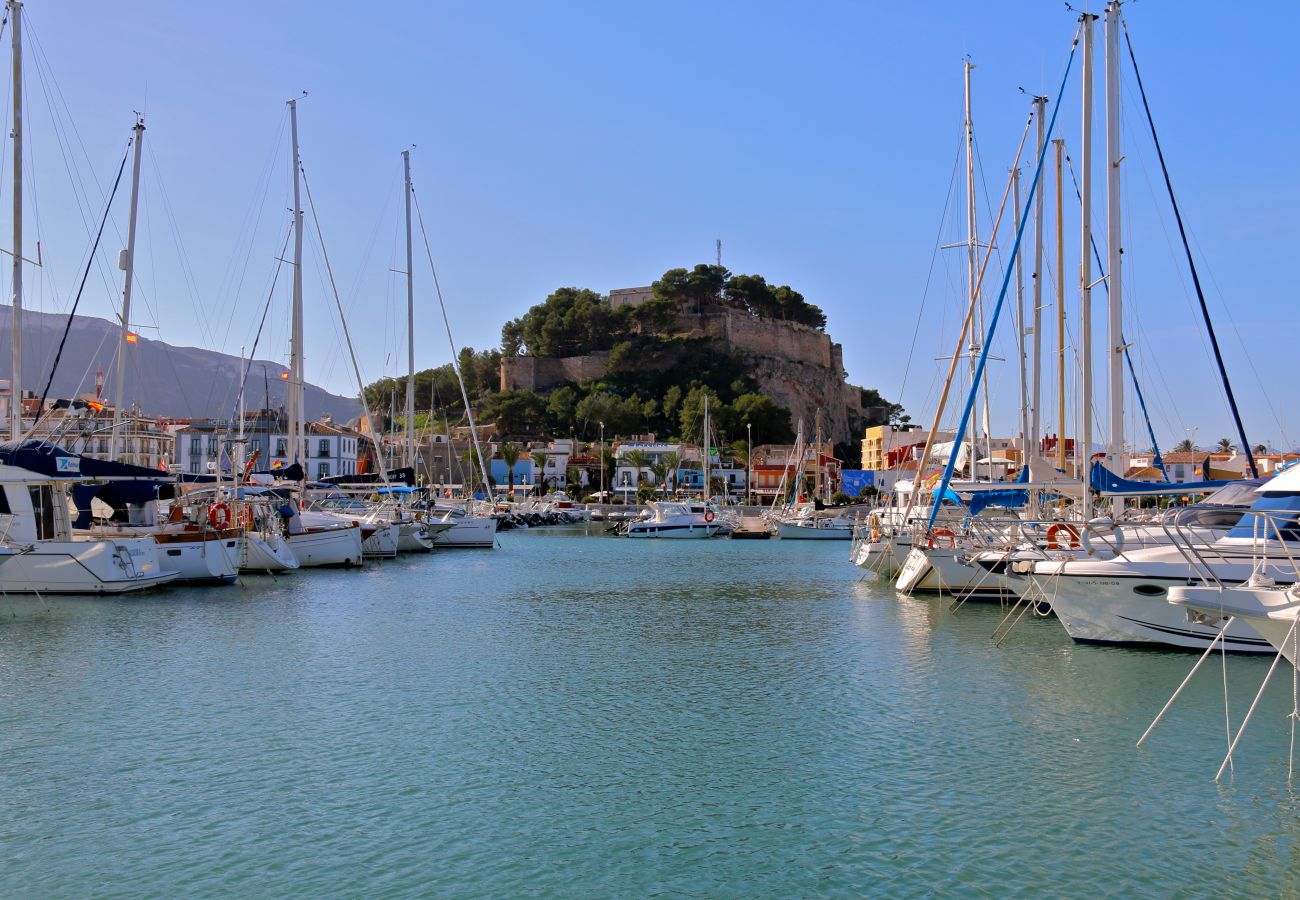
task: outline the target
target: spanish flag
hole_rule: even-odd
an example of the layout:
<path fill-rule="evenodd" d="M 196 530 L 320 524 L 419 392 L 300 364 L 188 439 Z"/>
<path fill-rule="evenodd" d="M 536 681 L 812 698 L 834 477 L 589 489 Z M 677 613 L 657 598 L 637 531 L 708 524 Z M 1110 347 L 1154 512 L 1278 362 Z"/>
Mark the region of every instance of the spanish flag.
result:
<path fill-rule="evenodd" d="M 134 345 L 138 343 L 138 335 L 134 333 L 130 333 L 128 332 L 126 336 L 126 343 Z"/>
<path fill-rule="evenodd" d="M 87 401 L 87 407 L 96 412 L 102 412 L 105 408 L 105 403 L 98 401 Z"/>
<path fill-rule="evenodd" d="M 280 374 L 280 380 L 284 381 L 288 381 L 290 373 L 287 371 L 282 371 Z"/>

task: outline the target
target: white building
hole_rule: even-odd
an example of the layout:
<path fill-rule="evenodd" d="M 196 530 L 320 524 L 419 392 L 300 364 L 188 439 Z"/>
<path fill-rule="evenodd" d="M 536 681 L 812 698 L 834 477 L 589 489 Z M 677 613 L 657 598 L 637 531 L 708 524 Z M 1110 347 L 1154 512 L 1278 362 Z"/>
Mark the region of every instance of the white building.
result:
<path fill-rule="evenodd" d="M 361 434 L 325 420 L 307 424 L 305 442 L 305 458 L 301 461 L 308 479 L 319 479 L 337 475 L 356 474 Z M 180 471 L 192 474 L 212 474 L 230 471 L 230 460 L 223 456 L 223 449 L 230 447 L 231 436 L 238 433 L 237 423 L 195 422 L 176 431 L 175 458 Z M 256 471 L 290 466 L 287 426 L 282 416 L 261 412 L 248 414 L 245 421 L 246 456 Z"/>

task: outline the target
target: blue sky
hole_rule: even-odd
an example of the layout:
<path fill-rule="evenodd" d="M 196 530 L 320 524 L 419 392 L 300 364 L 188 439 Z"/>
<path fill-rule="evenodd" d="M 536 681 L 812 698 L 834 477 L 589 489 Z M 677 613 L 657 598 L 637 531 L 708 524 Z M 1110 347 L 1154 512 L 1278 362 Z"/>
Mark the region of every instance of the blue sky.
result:
<path fill-rule="evenodd" d="M 89 244 L 87 221 L 97 218 L 137 110 L 148 113 L 139 266 L 142 334 L 236 353 L 253 339 L 287 223 L 288 167 L 285 100 L 301 91 L 301 148 L 366 379 L 405 370 L 401 236 L 400 149 L 412 145 L 414 175 L 458 340 L 479 348 L 497 344 L 500 325 L 563 284 L 602 290 L 647 283 L 672 266 L 711 261 L 718 236 L 728 268 L 792 285 L 825 309 L 852 380 L 900 399 L 916 419 L 929 421 L 941 357 L 950 353 L 965 269 L 961 252 L 934 248 L 963 237 L 961 185 L 949 192 L 960 141 L 962 57 L 974 59 L 982 234 L 986 233 L 1027 114 L 1028 92 L 1055 93 L 1077 17 L 1058 3 L 955 4 L 567 3 L 238 4 L 29 2 L 27 241 L 39 232 L 46 269 L 28 276 L 30 306 L 66 311 Z M 1300 421 L 1288 421 L 1297 300 L 1291 271 L 1300 193 L 1290 40 L 1300 23 L 1294 4 L 1258 4 L 1239 16 L 1221 5 L 1144 1 L 1125 7 L 1129 26 L 1253 441 L 1300 443 Z M 1230 432 L 1129 71 L 1125 70 L 1125 256 L 1129 330 L 1162 443 L 1194 435 L 1204 445 Z M 341 393 L 355 392 L 316 251 L 306 265 L 308 379 Z M 125 202 L 119 202 L 81 311 L 111 318 L 121 284 L 111 265 L 125 235 Z M 417 364 L 436 365 L 449 358 L 425 266 L 417 264 Z M 995 427 L 1015 430 L 1015 369 L 1006 361 L 991 366 Z M 258 356 L 287 355 L 287 292 L 278 289 Z M 1060 129 L 1078 166 L 1078 65 L 1061 108 Z M 1067 203 L 1067 303 L 1077 303 L 1078 207 Z M 1097 127 L 1100 158 L 1103 101 L 1098 23 Z M 1095 223 L 1104 223 L 1103 169 L 1097 166 Z M 997 355 L 1010 358 L 1013 330 L 1001 329 Z"/>

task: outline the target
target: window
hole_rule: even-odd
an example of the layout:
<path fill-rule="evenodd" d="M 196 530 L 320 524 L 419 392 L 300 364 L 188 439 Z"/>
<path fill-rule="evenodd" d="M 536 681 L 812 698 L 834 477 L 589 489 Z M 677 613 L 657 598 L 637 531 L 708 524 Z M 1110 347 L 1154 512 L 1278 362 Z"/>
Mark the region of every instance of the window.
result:
<path fill-rule="evenodd" d="M 324 462 L 318 464 L 318 473 L 317 475 L 318 479 L 324 479 L 330 475 L 330 467 L 329 463 Z"/>
<path fill-rule="evenodd" d="M 108 441 L 106 437 L 102 437 L 98 439 L 98 454 L 106 454 L 108 451 Z"/>
<path fill-rule="evenodd" d="M 36 536 L 38 540 L 49 540 L 55 538 L 55 511 L 53 491 L 50 485 L 29 486 L 36 527 Z"/>
<path fill-rule="evenodd" d="M 190 442 L 190 448 L 189 452 L 191 456 L 196 456 L 200 455 L 202 451 L 201 444 L 201 438 L 196 435 L 191 437 Z M 107 448 L 101 446 L 101 453 Z M 101 438 L 101 445 L 104 443 Z"/>
<path fill-rule="evenodd" d="M 328 439 L 320 439 L 318 446 L 318 457 L 330 457 L 330 443 Z"/>
<path fill-rule="evenodd" d="M 287 448 L 287 438 L 277 438 L 276 443 L 276 450 L 275 455 L 279 457 L 285 457 Z"/>
<path fill-rule="evenodd" d="M 0 515 L 11 515 L 11 509 L 8 502 L 6 491 L 3 486 L 0 486 Z"/>
<path fill-rule="evenodd" d="M 192 458 L 189 464 L 189 470 L 191 474 L 200 474 L 200 461 L 196 458 Z"/>

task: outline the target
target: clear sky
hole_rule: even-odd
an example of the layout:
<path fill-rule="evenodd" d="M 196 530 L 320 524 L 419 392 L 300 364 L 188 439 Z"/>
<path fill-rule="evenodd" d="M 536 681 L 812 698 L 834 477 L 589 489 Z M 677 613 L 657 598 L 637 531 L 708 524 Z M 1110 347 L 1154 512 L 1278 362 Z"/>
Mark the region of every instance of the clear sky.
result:
<path fill-rule="evenodd" d="M 720 236 L 727 267 L 791 285 L 825 309 L 851 379 L 905 403 L 915 419 L 929 421 L 941 362 L 954 338 L 965 268 L 961 250 L 934 250 L 964 237 L 959 153 L 963 56 L 973 59 L 982 235 L 987 234 L 1027 115 L 1029 93 L 1055 93 L 1078 17 L 1056 1 L 991 4 L 779 3 L 103 3 L 34 1 L 27 4 L 28 249 L 39 234 L 46 268 L 28 274 L 30 306 L 66 311 L 136 109 L 148 114 L 136 312 L 144 336 L 233 352 L 252 342 L 289 217 L 286 99 L 307 89 L 300 114 L 302 152 L 366 380 L 405 369 L 401 232 L 400 150 L 412 144 L 415 180 L 458 341 L 480 348 L 497 344 L 500 325 L 564 284 L 601 290 L 648 283 L 669 267 L 711 261 Z M 1298 293 L 1292 271 L 1300 200 L 1293 61 L 1300 6 L 1278 2 L 1243 7 L 1144 0 L 1126 6 L 1127 20 L 1253 442 L 1300 444 L 1300 423 L 1291 412 Z M 1126 324 L 1162 442 L 1211 443 L 1230 432 L 1127 61 L 1124 78 Z M 318 257 L 311 249 L 306 268 L 308 379 L 343 394 L 356 392 Z M 81 311 L 111 318 L 121 285 L 114 261 L 126 235 L 123 189 Z M 418 367 L 448 360 L 426 265 L 417 264 Z M 1016 373 L 1010 361 L 991 366 L 995 428 L 1015 432 Z M 277 290 L 258 356 L 287 357 L 287 271 Z M 1080 96 L 1077 59 L 1058 128 L 1078 167 Z M 1078 207 L 1067 203 L 1067 291 L 1072 317 L 1077 299 Z M 1101 156 L 1104 97 L 1098 22 L 1097 147 Z M 1105 223 L 1104 167 L 1097 165 L 1095 223 Z M 1013 330 L 1002 329 L 996 355 L 1011 359 Z M 1004 260 L 1012 240 L 1004 227 L 998 242 Z"/>

